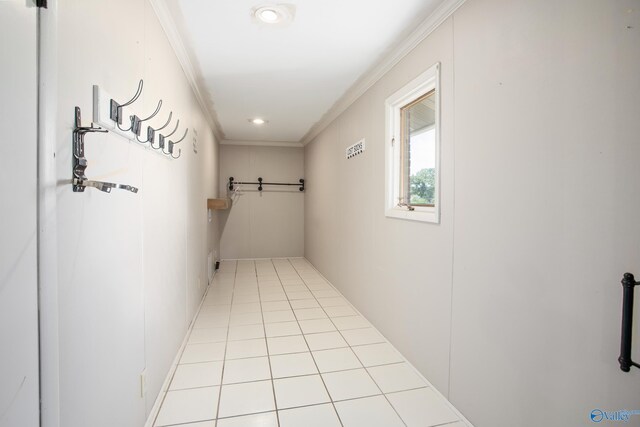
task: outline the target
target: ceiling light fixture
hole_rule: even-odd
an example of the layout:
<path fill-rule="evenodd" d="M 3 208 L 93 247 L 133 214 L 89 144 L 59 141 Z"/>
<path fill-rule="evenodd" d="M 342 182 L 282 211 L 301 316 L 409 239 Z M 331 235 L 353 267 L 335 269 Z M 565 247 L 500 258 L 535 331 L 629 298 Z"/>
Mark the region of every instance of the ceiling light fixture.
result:
<path fill-rule="evenodd" d="M 255 125 L 262 125 L 266 123 L 267 123 L 267 121 L 261 118 L 255 118 L 253 119 L 249 119 L 249 121 Z"/>
<path fill-rule="evenodd" d="M 259 12 L 259 18 L 263 21 L 267 23 L 273 23 L 277 22 L 280 18 L 280 16 L 275 10 L 271 9 L 264 9 Z"/>
<path fill-rule="evenodd" d="M 271 25 L 280 24 L 287 24 L 292 21 L 295 13 L 295 6 L 288 4 L 268 4 L 254 7 L 252 10 L 252 17 L 259 23 Z"/>

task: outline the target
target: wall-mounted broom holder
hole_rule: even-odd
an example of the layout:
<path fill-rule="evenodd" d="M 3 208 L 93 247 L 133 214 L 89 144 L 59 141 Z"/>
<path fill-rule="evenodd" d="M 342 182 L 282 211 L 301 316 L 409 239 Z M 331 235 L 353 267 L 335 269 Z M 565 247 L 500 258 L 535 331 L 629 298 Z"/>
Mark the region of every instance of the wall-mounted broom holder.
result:
<path fill-rule="evenodd" d="M 120 102 L 110 95 L 103 89 L 96 85 L 93 86 L 93 114 L 94 122 L 106 129 L 133 142 L 138 146 L 148 149 L 168 159 L 178 159 L 181 155 L 181 150 L 175 146 L 187 138 L 189 129 L 178 132 L 180 120 L 175 121 L 175 126 L 169 126 L 173 118 L 173 111 L 169 112 L 168 117 L 160 126 L 155 127 L 149 124 L 143 133 L 144 125 L 159 115 L 163 105 L 163 99 L 159 100 L 154 111 L 147 115 L 141 116 L 133 111 L 133 106 L 142 94 L 144 87 L 144 81 L 140 80 L 135 94 L 125 102 Z M 181 135 L 180 139 L 173 139 L 173 135 Z M 166 129 L 173 129 L 170 133 L 163 132 Z M 146 136 L 141 138 L 142 133 Z"/>
<path fill-rule="evenodd" d="M 73 132 L 72 148 L 73 154 L 73 170 L 72 168 L 73 179 L 72 183 L 74 192 L 84 192 L 87 187 L 92 187 L 104 192 L 110 193 L 112 189 L 122 189 L 134 193 L 138 193 L 138 188 L 129 185 L 98 181 L 88 180 L 85 173 L 88 163 L 85 156 L 84 149 L 84 136 L 88 133 L 106 133 L 108 130 L 97 127 L 92 123 L 90 127 L 83 127 L 81 124 L 81 111 L 79 107 L 75 107 L 75 126 Z"/>

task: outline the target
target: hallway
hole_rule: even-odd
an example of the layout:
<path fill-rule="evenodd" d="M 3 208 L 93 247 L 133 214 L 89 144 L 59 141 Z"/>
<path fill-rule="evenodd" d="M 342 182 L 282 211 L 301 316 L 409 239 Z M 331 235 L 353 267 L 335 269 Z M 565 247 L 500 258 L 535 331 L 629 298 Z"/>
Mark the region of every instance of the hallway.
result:
<path fill-rule="evenodd" d="M 640 0 L 379 0 L 282 0 L 6 0 L 0 2 L 0 98 L 8 100 L 0 119 L 5 154 L 0 161 L 0 194 L 4 201 L 0 238 L 0 427 L 583 427 L 625 416 L 640 426 L 640 329 L 639 325 L 640 229 Z"/>
<path fill-rule="evenodd" d="M 467 426 L 449 403 L 352 307 L 350 303 L 303 258 L 223 261 L 207 293 L 194 323 L 156 420 L 154 426 L 184 425 L 191 427 L 378 427 L 428 427 L 437 426 L 460 427 Z"/>

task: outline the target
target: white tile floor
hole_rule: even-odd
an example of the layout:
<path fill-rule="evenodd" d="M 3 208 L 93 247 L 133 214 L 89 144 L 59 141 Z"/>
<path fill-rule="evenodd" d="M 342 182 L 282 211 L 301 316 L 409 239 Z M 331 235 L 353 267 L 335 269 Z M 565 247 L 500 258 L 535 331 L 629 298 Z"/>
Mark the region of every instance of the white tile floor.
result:
<path fill-rule="evenodd" d="M 290 259 L 223 261 L 205 298 L 153 425 L 157 427 L 180 425 L 186 427 L 429 427 L 436 426 L 459 427 L 468 426 L 444 398 L 432 388 L 396 350 L 306 260 Z"/>

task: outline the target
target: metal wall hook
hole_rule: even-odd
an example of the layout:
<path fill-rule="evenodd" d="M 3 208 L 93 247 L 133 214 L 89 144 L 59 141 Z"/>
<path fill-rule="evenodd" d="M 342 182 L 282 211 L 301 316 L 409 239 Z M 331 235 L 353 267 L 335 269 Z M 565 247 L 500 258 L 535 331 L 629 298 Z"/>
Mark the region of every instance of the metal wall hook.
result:
<path fill-rule="evenodd" d="M 84 188 L 90 187 L 95 188 L 103 192 L 110 193 L 113 188 L 126 190 L 136 194 L 140 190 L 136 187 L 124 184 L 119 184 L 107 182 L 100 181 L 86 180 L 82 180 L 74 178 L 73 182 L 74 188 L 78 187 L 83 189 L 78 191 L 84 191 Z"/>
<path fill-rule="evenodd" d="M 160 100 L 156 109 L 150 116 L 144 119 L 140 119 L 136 114 L 130 116 L 131 124 L 131 131 L 136 137 L 136 138 L 140 135 L 142 123 L 143 122 L 152 118 L 157 114 L 160 109 L 162 104 L 162 100 Z"/>
<path fill-rule="evenodd" d="M 132 115 L 131 119 L 132 125 L 127 129 L 125 129 L 120 126 L 122 123 L 122 114 L 123 108 L 128 106 L 132 104 L 139 98 L 142 93 L 144 84 L 143 80 L 141 79 L 138 86 L 137 90 L 134 96 L 128 101 L 122 104 L 120 104 L 113 99 L 111 99 L 111 103 L 110 105 L 111 109 L 110 113 L 111 119 L 115 121 L 117 126 L 120 130 L 125 132 L 133 130 L 134 124 L 134 120 Z"/>
<path fill-rule="evenodd" d="M 159 131 L 167 127 L 171 121 L 172 117 L 172 111 L 171 111 L 166 122 L 163 126 L 154 129 L 155 131 Z"/>
<path fill-rule="evenodd" d="M 163 148 L 163 153 L 169 155 L 173 158 L 176 159 L 180 157 L 181 155 L 181 149 L 178 149 L 178 156 L 175 156 L 173 155 L 175 143 L 171 141 L 168 141 L 168 151 L 165 151 Z"/>
<path fill-rule="evenodd" d="M 123 189 L 135 193 L 139 192 L 137 188 L 129 185 L 87 180 L 85 173 L 88 163 L 85 157 L 84 148 L 84 135 L 88 133 L 97 132 L 105 133 L 109 131 L 96 126 L 92 123 L 90 127 L 85 127 L 81 126 L 81 111 L 79 107 L 75 107 L 75 126 L 73 132 L 72 148 L 73 154 L 72 176 L 73 192 L 84 192 L 87 187 L 92 187 L 104 192 L 109 193 L 112 188 Z"/>
<path fill-rule="evenodd" d="M 92 123 L 90 127 L 83 127 L 81 124 L 81 112 L 80 108 L 76 106 L 74 111 L 75 115 L 74 118 L 75 126 L 73 131 L 72 148 L 74 159 L 72 173 L 73 171 L 73 177 L 81 180 L 86 179 L 85 172 L 88 164 L 84 152 L 84 135 L 88 133 L 95 132 L 106 133 L 108 131 L 99 127 L 97 127 Z M 74 187 L 74 191 L 76 191 L 75 186 Z"/>
<path fill-rule="evenodd" d="M 151 147 L 155 149 L 160 149 L 164 147 L 164 136 L 160 135 L 160 139 L 161 139 L 160 143 L 157 147 L 155 146 L 154 145 L 154 141 L 155 133 L 167 127 L 171 121 L 172 117 L 172 111 L 171 111 L 165 124 L 158 128 L 153 129 L 155 128 L 148 127 L 148 143 L 149 141 Z"/>
<path fill-rule="evenodd" d="M 172 153 L 164 150 L 165 144 L 165 139 L 173 135 L 177 130 L 179 126 L 180 120 L 177 120 L 176 125 L 173 131 L 170 133 L 166 135 L 160 134 L 159 137 L 159 148 L 162 149 L 163 153 L 168 155 Z"/>
<path fill-rule="evenodd" d="M 161 108 L 163 102 L 162 99 L 160 99 L 156 108 L 154 112 L 149 116 L 143 119 L 140 119 L 140 122 L 144 122 L 149 120 L 156 116 L 159 112 Z"/>
<path fill-rule="evenodd" d="M 119 103 L 113 99 L 111 99 L 110 104 L 110 115 L 111 119 L 117 123 L 121 124 L 122 117 L 120 115 L 122 108 L 130 105 L 138 99 L 142 92 L 144 83 L 142 79 L 141 79 L 138 86 L 137 90 L 134 96 L 128 101 L 122 104 Z"/>
<path fill-rule="evenodd" d="M 117 121 L 116 120 L 116 124 L 118 128 L 119 129 L 124 132 L 128 132 L 133 130 L 134 123 L 133 122 L 133 117 L 132 115 L 131 120 L 132 123 L 129 128 L 125 129 L 120 126 L 121 118 L 119 122 Z"/>
<path fill-rule="evenodd" d="M 110 115 L 111 119 L 117 123 L 118 125 L 122 123 L 122 119 L 121 114 L 123 108 L 132 104 L 139 98 L 143 90 L 144 81 L 141 79 L 138 86 L 137 90 L 134 96 L 128 101 L 122 104 L 119 103 L 113 99 L 111 99 L 110 104 Z"/>
<path fill-rule="evenodd" d="M 90 127 L 76 127 L 73 132 L 74 132 L 80 135 L 84 135 L 84 134 L 92 132 L 106 133 L 109 131 L 107 130 L 95 125 L 93 122 Z"/>
<path fill-rule="evenodd" d="M 138 193 L 139 189 L 136 187 L 130 185 L 124 184 L 112 184 L 115 186 L 112 188 L 120 189 L 132 192 L 133 193 Z"/>
<path fill-rule="evenodd" d="M 73 131 L 74 135 L 82 136 L 87 133 L 94 132 L 106 133 L 109 131 L 98 126 L 97 126 L 92 122 L 89 127 L 83 126 L 81 124 L 81 112 L 80 108 L 76 106 L 74 112 L 75 113 L 74 120 L 75 125 Z"/>
<path fill-rule="evenodd" d="M 132 97 L 127 96 L 126 102 L 119 102 L 102 88 L 97 85 L 93 85 L 93 111 L 96 122 L 103 126 L 110 131 L 130 141 L 137 145 L 142 144 L 142 148 L 152 148 L 156 150 L 162 150 L 156 153 L 178 159 L 181 155 L 181 151 L 175 149 L 175 145 L 185 141 L 189 135 L 189 130 L 196 131 L 192 128 L 180 128 L 181 120 L 176 116 L 174 121 L 173 111 L 169 111 L 164 120 L 160 118 L 164 113 L 167 105 L 164 101 L 164 96 L 154 96 L 149 100 L 151 93 L 144 93 L 145 81 L 139 78 L 136 90 Z M 155 99 L 156 104 L 152 111 L 148 111 L 154 106 L 147 102 Z M 198 151 L 195 138 L 193 144 L 194 153 Z"/>
<path fill-rule="evenodd" d="M 185 131 L 184 135 L 180 139 L 176 141 L 172 141 L 173 144 L 177 144 L 183 141 L 186 137 L 188 133 L 189 129 L 187 128 Z"/>
<path fill-rule="evenodd" d="M 159 112 L 161 108 L 163 100 L 159 100 L 159 102 L 155 110 L 151 115 L 146 118 L 142 119 L 138 119 L 137 126 L 136 130 L 136 124 L 132 123 L 133 132 L 136 136 L 136 140 L 141 143 L 146 143 L 152 141 L 155 135 L 155 130 L 149 126 L 147 128 L 147 138 L 145 141 L 141 141 L 139 137 L 141 123 L 149 120 L 156 116 Z M 136 116 L 132 116 L 132 122 L 138 117 Z"/>
<path fill-rule="evenodd" d="M 140 96 L 143 90 L 143 86 L 144 84 L 143 79 L 141 79 L 138 86 L 137 90 L 135 94 L 130 100 L 123 104 L 120 104 L 119 107 L 122 108 L 130 105 L 134 103 Z"/>
<path fill-rule="evenodd" d="M 165 152 L 164 146 L 165 148 L 164 139 L 161 134 L 160 143 L 161 147 L 162 145 L 162 152 L 167 155 L 168 155 L 172 154 L 173 150 L 173 144 L 170 140 L 166 145 L 167 149 Z"/>
<path fill-rule="evenodd" d="M 165 136 L 164 134 L 165 138 L 167 138 L 173 135 L 177 130 L 179 126 L 180 120 L 178 119 L 176 123 L 176 125 L 173 131 L 170 133 L 166 135 Z"/>
<path fill-rule="evenodd" d="M 155 135 L 155 131 L 152 127 L 148 126 L 147 129 L 147 136 L 145 141 L 140 140 L 139 135 L 136 135 L 136 139 L 139 143 L 143 143 L 143 144 L 147 143 L 151 143 L 152 146 Z"/>

